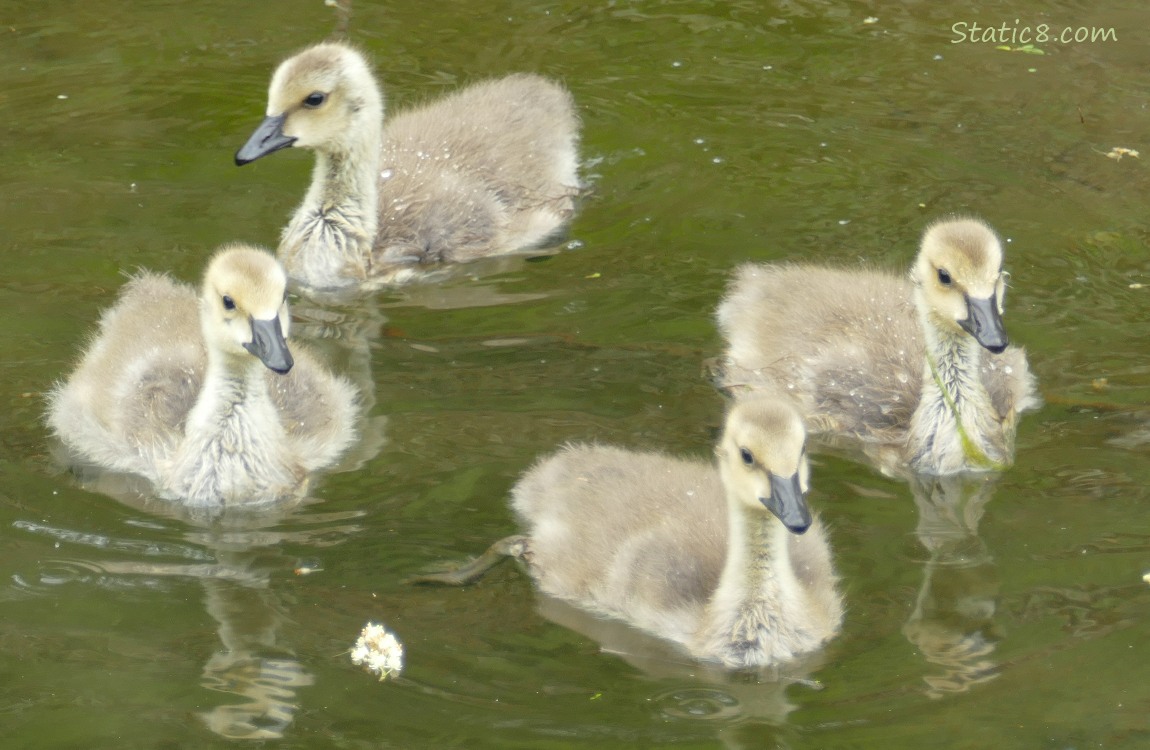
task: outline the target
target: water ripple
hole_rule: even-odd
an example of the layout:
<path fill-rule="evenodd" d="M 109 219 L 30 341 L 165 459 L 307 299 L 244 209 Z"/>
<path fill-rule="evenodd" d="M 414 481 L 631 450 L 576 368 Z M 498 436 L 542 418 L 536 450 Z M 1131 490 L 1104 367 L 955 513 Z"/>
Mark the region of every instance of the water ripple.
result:
<path fill-rule="evenodd" d="M 158 577 L 141 576 L 125 577 L 94 562 L 81 560 L 51 560 L 44 563 L 37 571 L 29 575 L 14 573 L 11 577 L 13 593 L 40 596 L 54 595 L 54 590 L 62 586 L 73 584 L 93 586 L 106 590 L 147 590 L 164 591 L 168 586 Z"/>
<path fill-rule="evenodd" d="M 125 552 L 148 557 L 177 557 L 191 560 L 208 561 L 213 558 L 204 551 L 188 545 L 159 542 L 152 540 L 133 540 L 116 538 L 102 534 L 72 530 L 29 521 L 14 521 L 12 527 L 57 540 L 57 546 L 62 542 L 98 549 Z"/>
<path fill-rule="evenodd" d="M 666 718 L 714 721 L 729 721 L 742 717 L 741 705 L 738 699 L 724 691 L 711 688 L 689 688 L 669 691 L 655 696 L 652 700 L 660 714 Z"/>

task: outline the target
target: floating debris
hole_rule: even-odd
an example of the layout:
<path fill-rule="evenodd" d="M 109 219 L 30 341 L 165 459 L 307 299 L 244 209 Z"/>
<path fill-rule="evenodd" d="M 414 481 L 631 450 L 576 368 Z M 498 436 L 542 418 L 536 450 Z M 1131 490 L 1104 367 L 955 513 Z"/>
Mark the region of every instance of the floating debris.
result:
<path fill-rule="evenodd" d="M 1138 159 L 1141 156 L 1137 150 L 1123 147 L 1113 147 L 1106 155 L 1107 158 L 1113 159 L 1116 161 L 1120 161 L 1125 156 L 1130 156 Z"/>
<path fill-rule="evenodd" d="M 303 563 L 296 567 L 293 571 L 295 575 L 300 576 L 310 575 L 318 572 L 322 572 L 323 568 L 317 563 Z"/>
<path fill-rule="evenodd" d="M 1036 47 L 1032 44 L 1026 44 L 1020 46 L 1012 47 L 1008 45 L 1000 45 L 995 47 L 996 50 L 999 50 L 1011 52 L 1018 52 L 1035 55 L 1045 55 L 1045 52 L 1040 48 Z"/>
<path fill-rule="evenodd" d="M 403 647 L 396 637 L 382 625 L 369 622 L 363 629 L 350 654 L 351 661 L 355 664 L 364 666 L 368 671 L 379 675 L 380 682 L 390 676 L 398 676 L 403 667 Z"/>

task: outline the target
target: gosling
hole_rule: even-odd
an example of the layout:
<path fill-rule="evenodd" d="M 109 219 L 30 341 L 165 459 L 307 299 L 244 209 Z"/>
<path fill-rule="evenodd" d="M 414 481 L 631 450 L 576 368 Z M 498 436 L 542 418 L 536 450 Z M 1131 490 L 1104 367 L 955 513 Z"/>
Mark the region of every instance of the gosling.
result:
<path fill-rule="evenodd" d="M 979 220 L 955 218 L 934 223 L 927 230 L 908 280 L 869 270 L 839 270 L 807 265 L 746 265 L 739 269 L 716 315 L 727 345 L 720 385 L 735 393 L 766 391 L 789 394 L 812 431 L 863 442 L 864 446 L 879 446 L 885 468 L 938 475 L 1002 469 L 1012 463 L 1018 415 L 1041 405 L 1024 350 L 1010 345 L 1002 320 L 1006 280 L 1001 243 L 992 229 Z"/>
<path fill-rule="evenodd" d="M 107 469 L 141 475 L 150 481 L 162 497 L 210 510 L 261 505 L 294 497 L 303 491 L 308 473 L 331 464 L 354 441 L 356 392 L 349 383 L 330 374 L 304 350 L 290 351 L 286 342 L 289 326 L 285 272 L 270 253 L 240 244 L 223 247 L 207 266 L 201 293 L 164 275 L 141 271 L 125 286 L 117 303 L 103 314 L 97 333 L 71 377 L 51 390 L 47 423 L 75 458 Z"/>
<path fill-rule="evenodd" d="M 343 43 L 323 43 L 304 50 L 279 65 L 270 82 L 266 117 L 234 158 L 239 166 L 286 147 L 310 148 L 317 153 L 312 184 L 283 233 L 277 254 L 293 279 L 311 288 L 371 287 L 413 278 L 437 264 L 466 261 L 536 246 L 556 234 L 571 217 L 579 187 L 577 174 L 579 126 L 571 94 L 558 84 L 536 75 L 517 74 L 472 85 L 425 106 L 410 109 L 384 121 L 383 95 L 368 62 L 359 51 Z"/>
<path fill-rule="evenodd" d="M 571 445 L 534 465 L 512 490 L 512 504 L 528 533 L 500 541 L 480 559 L 455 574 L 420 576 L 418 582 L 466 583 L 504 554 L 522 557 L 541 591 L 599 615 L 612 617 L 679 645 L 695 658 L 733 669 L 756 668 L 783 662 L 815 650 L 839 632 L 844 611 L 824 529 L 805 503 L 809 471 L 804 449 L 805 431 L 798 413 L 783 399 L 748 399 L 735 403 L 727 417 L 724 432 L 715 452 L 717 464 L 603 446 Z"/>

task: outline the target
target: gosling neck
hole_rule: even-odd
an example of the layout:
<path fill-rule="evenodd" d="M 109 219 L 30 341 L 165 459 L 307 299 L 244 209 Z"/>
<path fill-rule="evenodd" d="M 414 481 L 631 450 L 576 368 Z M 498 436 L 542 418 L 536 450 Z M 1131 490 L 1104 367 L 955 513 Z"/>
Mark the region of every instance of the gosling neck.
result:
<path fill-rule="evenodd" d="M 920 402 L 912 418 L 909 436 L 912 465 L 917 469 L 931 473 L 946 474 L 967 470 L 985 470 L 1003 468 L 1006 454 L 1001 443 L 1001 427 L 981 376 L 981 345 L 971 336 L 937 319 L 930 312 L 922 311 L 921 316 L 926 348 Z"/>
<path fill-rule="evenodd" d="M 209 350 L 207 366 L 199 398 L 189 414 L 185 435 L 189 439 L 195 438 L 207 442 L 225 439 L 228 434 L 248 434 L 257 432 L 251 428 L 252 423 L 279 424 L 278 414 L 268 392 L 264 364 L 257 358 L 248 354 L 231 354 Z"/>
<path fill-rule="evenodd" d="M 286 435 L 268 390 L 264 365 L 256 357 L 209 351 L 207 367 L 198 400 L 188 415 L 182 442 L 174 454 L 162 491 L 187 505 L 214 508 L 271 500 L 292 491 L 301 479 L 286 460 L 283 448 Z"/>
<path fill-rule="evenodd" d="M 808 638 L 796 631 L 796 623 L 803 619 L 803 603 L 806 598 L 792 565 L 789 547 L 791 534 L 775 517 L 765 510 L 753 509 L 731 494 L 728 498 L 728 532 L 726 561 L 716 589 L 706 607 L 694 647 L 698 654 L 719 659 L 729 668 L 753 667 L 788 659 L 812 645 Z"/>
<path fill-rule="evenodd" d="M 348 126 L 348 140 L 333 147 L 317 150 L 311 185 L 303 201 L 284 232 L 278 254 L 291 276 L 312 287 L 336 287 L 366 279 L 370 270 L 372 249 L 377 232 L 381 149 L 381 119 L 368 111 Z"/>
<path fill-rule="evenodd" d="M 775 608 L 783 579 L 795 580 L 787 550 L 790 533 L 770 512 L 750 509 L 739 498 L 728 498 L 728 542 L 727 557 L 715 596 L 715 603 L 722 601 L 740 608 L 760 607 Z"/>

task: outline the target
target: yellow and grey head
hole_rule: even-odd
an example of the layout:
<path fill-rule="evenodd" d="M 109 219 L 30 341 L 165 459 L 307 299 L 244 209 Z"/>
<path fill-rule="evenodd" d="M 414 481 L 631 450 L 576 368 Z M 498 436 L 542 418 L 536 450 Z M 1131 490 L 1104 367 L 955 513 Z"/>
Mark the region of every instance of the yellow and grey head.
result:
<path fill-rule="evenodd" d="M 1010 343 L 1001 320 L 1007 275 L 1002 271 L 1003 251 L 999 238 L 989 226 L 976 219 L 959 218 L 940 221 L 927 228 L 911 277 L 927 313 L 937 322 L 952 331 L 965 331 L 991 352 L 1000 353 Z"/>
<path fill-rule="evenodd" d="M 330 42 L 309 47 L 281 63 L 274 73 L 269 87 L 266 117 L 235 157 L 236 163 L 242 165 L 283 148 L 292 147 L 308 148 L 327 153 L 344 153 L 352 149 L 357 136 L 377 140 L 383 112 L 383 98 L 365 55 L 347 44 Z"/>
<path fill-rule="evenodd" d="M 802 534 L 811 525 L 812 517 L 804 497 L 808 489 L 809 467 L 805 452 L 806 432 L 800 415 L 784 398 L 755 397 L 737 401 L 728 412 L 724 433 L 717 450 L 720 468 L 728 488 L 749 508 L 760 510 L 764 507 L 772 513 L 792 532 Z"/>
<path fill-rule="evenodd" d="M 235 356 L 254 355 L 273 371 L 285 373 L 291 369 L 294 362 L 285 340 L 290 326 L 286 293 L 287 277 L 282 267 L 269 252 L 247 245 L 233 244 L 224 246 L 214 255 L 205 272 L 201 300 L 205 335 L 211 348 Z"/>

